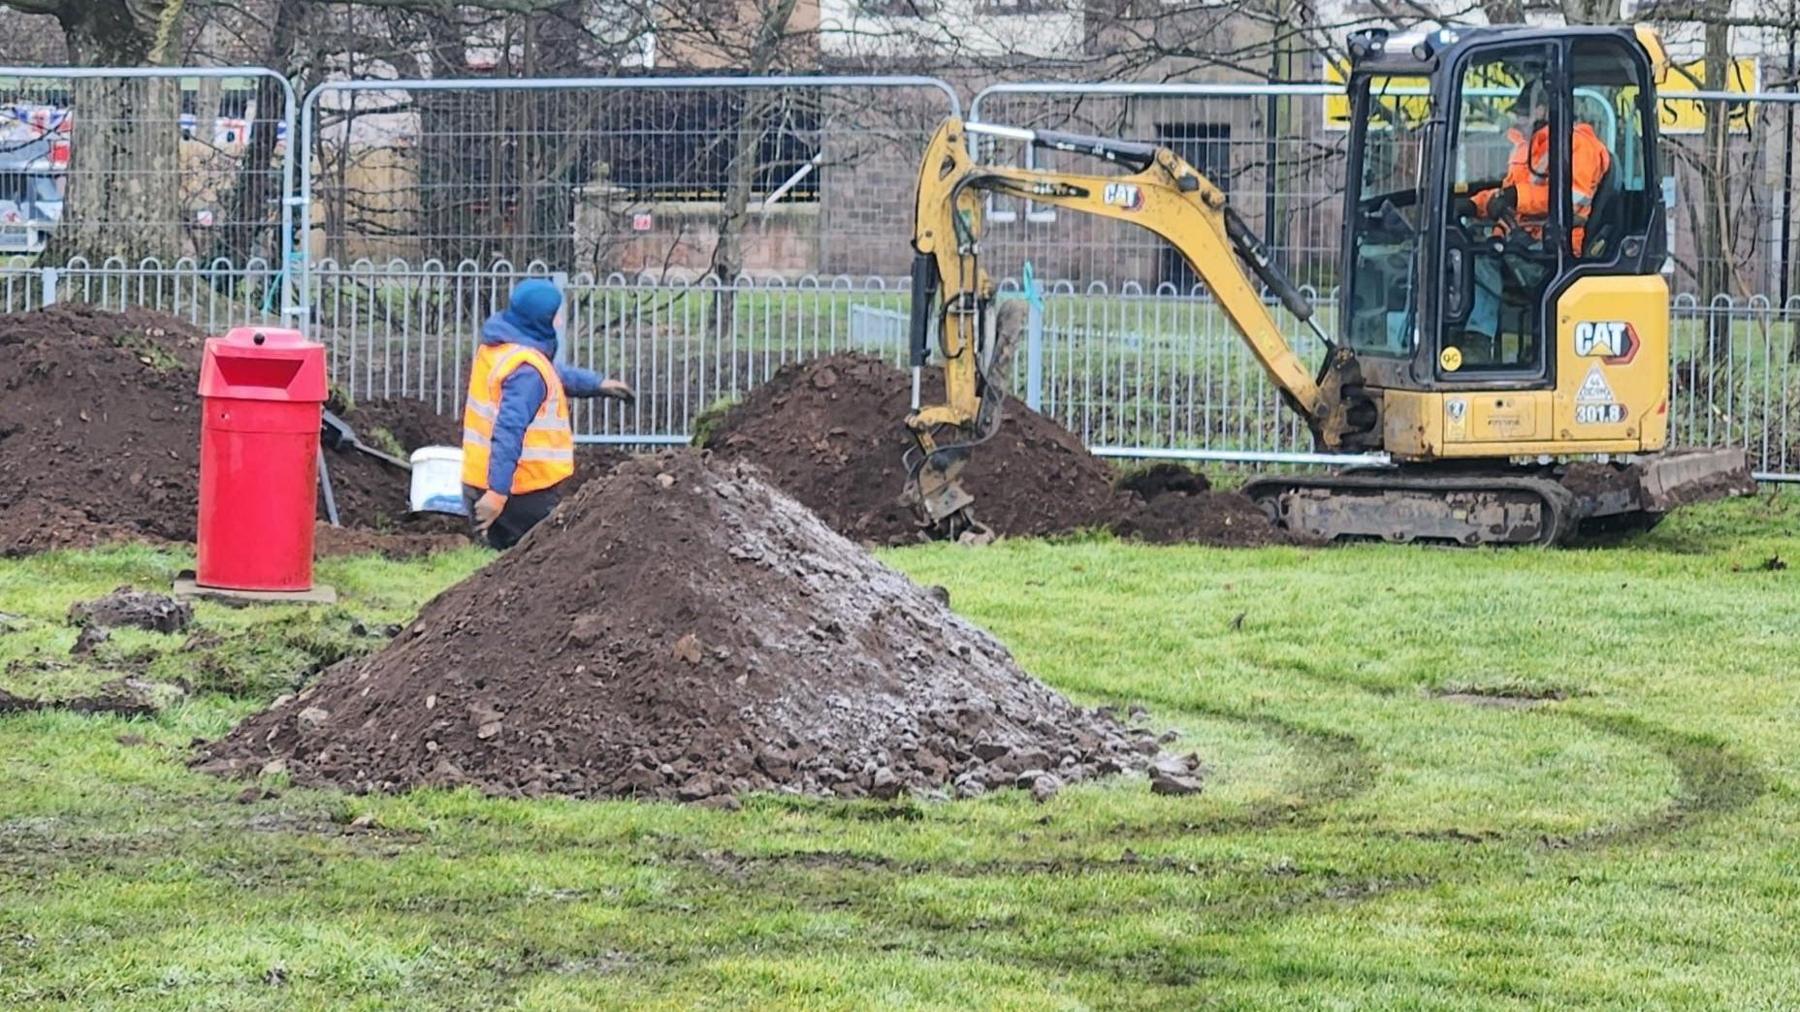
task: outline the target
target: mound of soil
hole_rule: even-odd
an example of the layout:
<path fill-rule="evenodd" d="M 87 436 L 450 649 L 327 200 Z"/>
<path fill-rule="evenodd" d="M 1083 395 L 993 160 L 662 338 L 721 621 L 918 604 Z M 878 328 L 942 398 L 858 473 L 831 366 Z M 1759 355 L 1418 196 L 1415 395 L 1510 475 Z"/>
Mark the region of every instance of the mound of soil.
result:
<path fill-rule="evenodd" d="M 1207 478 L 1200 473 L 1175 464 L 1159 463 L 1126 476 L 1118 483 L 1121 490 L 1137 494 L 1141 500 L 1111 524 L 1111 529 L 1121 537 L 1161 544 L 1194 543 L 1233 547 L 1252 547 L 1305 542 L 1296 535 L 1272 525 L 1264 510 L 1243 494 L 1213 490 Z"/>
<path fill-rule="evenodd" d="M 722 456 L 756 462 L 780 485 L 848 537 L 881 544 L 911 543 L 923 537 L 905 494 L 906 470 L 902 457 L 914 444 L 901 423 L 910 406 L 910 376 L 874 358 L 856 355 L 838 355 L 787 366 L 708 426 L 704 444 Z M 1102 527 L 1142 540 L 1244 546 L 1289 543 L 1294 539 L 1271 525 L 1262 510 L 1240 494 L 1211 491 L 1204 475 L 1175 465 L 1158 465 L 1118 481 L 1110 465 L 1088 452 L 1076 435 L 1008 396 L 998 434 L 973 450 L 962 484 L 976 498 L 975 515 L 1001 536 L 1041 536 Z M 924 385 L 928 399 L 942 392 L 942 372 L 928 371 Z"/>
<path fill-rule="evenodd" d="M 198 370 L 205 336 L 179 319 L 140 308 L 112 312 L 82 305 L 60 304 L 41 310 L 0 316 L 0 528 L 0 557 L 126 541 L 187 542 L 196 536 L 199 445 Z M 364 454 L 327 453 L 327 461 L 344 523 L 354 526 L 424 533 L 461 532 L 461 521 L 408 516 L 407 473 Z M 459 441 L 461 427 L 418 400 L 366 401 L 345 417 L 364 434 L 385 430 L 406 453 L 420 445 Z"/>
<path fill-rule="evenodd" d="M 0 531 L 0 554 L 13 555 L 59 547 L 79 547 L 130 539 L 185 541 L 194 537 L 198 417 L 195 389 L 203 336 L 177 319 L 140 309 L 113 313 L 76 305 L 57 305 L 44 310 L 0 316 Z"/>
<path fill-rule="evenodd" d="M 744 790 L 886 797 L 953 786 L 962 794 L 1018 785 L 1042 796 L 1069 781 L 1142 767 L 1158 749 L 1149 731 L 1127 731 L 1109 713 L 1078 708 L 1019 669 L 1002 646 L 763 481 L 755 468 L 688 451 L 634 459 L 585 486 L 514 549 L 428 604 L 418 619 L 381 652 L 333 667 L 316 685 L 247 720 L 195 761 L 221 774 L 285 768 L 298 782 L 386 792 L 423 784 L 473 784 L 490 793 L 647 797 L 721 803 Z"/>
<path fill-rule="evenodd" d="M 915 445 L 901 422 L 910 406 L 910 376 L 874 358 L 847 353 L 786 366 L 718 419 L 709 429 L 705 445 L 725 457 L 753 461 L 767 470 L 779 485 L 848 537 L 883 544 L 911 543 L 922 538 L 914 513 L 903 497 L 907 475 L 903 457 Z M 1112 489 L 1114 473 L 1070 432 L 1009 396 L 997 434 L 975 450 L 962 482 L 977 499 L 976 516 L 1001 536 L 1041 536 L 1104 526 L 1127 505 Z M 925 397 L 941 397 L 942 373 L 932 369 L 925 378 Z"/>

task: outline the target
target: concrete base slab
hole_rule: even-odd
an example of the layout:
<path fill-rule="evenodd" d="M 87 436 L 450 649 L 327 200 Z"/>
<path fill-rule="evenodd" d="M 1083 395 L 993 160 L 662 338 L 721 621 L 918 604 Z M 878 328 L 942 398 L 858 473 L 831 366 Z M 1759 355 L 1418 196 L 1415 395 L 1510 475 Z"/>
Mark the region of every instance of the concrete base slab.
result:
<path fill-rule="evenodd" d="M 239 590 L 201 586 L 190 576 L 185 574 L 174 580 L 172 595 L 179 599 L 198 598 L 214 600 L 227 604 L 272 604 L 279 603 L 334 604 L 337 600 L 335 589 L 327 585 L 316 585 L 306 591 L 286 592 L 271 592 Z"/>

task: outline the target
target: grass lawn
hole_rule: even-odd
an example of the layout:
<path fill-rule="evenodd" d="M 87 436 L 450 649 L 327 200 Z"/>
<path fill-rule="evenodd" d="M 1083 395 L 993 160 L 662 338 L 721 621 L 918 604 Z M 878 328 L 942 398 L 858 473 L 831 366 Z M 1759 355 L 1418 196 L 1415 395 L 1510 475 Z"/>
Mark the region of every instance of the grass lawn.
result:
<path fill-rule="evenodd" d="M 1014 794 L 946 804 L 753 800 L 737 814 L 653 804 L 490 800 L 465 792 L 363 798 L 269 784 L 278 796 L 237 801 L 244 787 L 187 771 L 190 741 L 216 735 L 321 664 L 379 645 L 385 628 L 481 563 L 474 551 L 407 565 L 356 559 L 324 566 L 346 603 L 328 611 L 200 609 L 192 635 L 119 634 L 90 660 L 72 662 L 66 606 L 124 583 L 156 587 L 189 562 L 183 554 L 131 549 L 0 562 L 0 688 L 43 696 L 80 694 L 127 671 L 192 690 L 152 720 L 44 712 L 0 717 L 0 1006 L 11 1008 L 499 1007 L 1522 1008 L 1793 1008 L 1800 988 L 1800 574 L 1765 565 L 1775 557 L 1800 563 L 1800 503 L 1792 495 L 1690 510 L 1628 545 L 1596 550 L 1453 551 L 1373 545 L 1331 550 L 1147 548 L 1100 540 L 908 549 L 885 556 L 919 580 L 947 585 L 956 609 L 995 632 L 1032 671 L 1082 701 L 1141 704 L 1213 768 L 1203 795 L 1154 797 L 1140 778 L 1072 788 L 1042 806 Z"/>

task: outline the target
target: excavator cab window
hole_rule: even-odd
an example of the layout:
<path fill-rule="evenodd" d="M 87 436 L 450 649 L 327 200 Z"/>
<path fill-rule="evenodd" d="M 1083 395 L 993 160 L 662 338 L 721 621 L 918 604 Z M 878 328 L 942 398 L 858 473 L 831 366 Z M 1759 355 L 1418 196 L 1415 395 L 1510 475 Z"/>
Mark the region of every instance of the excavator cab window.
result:
<path fill-rule="evenodd" d="M 1649 70 L 1637 49 L 1620 38 L 1600 37 L 1575 40 L 1571 49 L 1571 79 L 1574 117 L 1569 214 L 1580 235 L 1571 234 L 1571 250 L 1584 272 L 1648 273 L 1660 270 L 1664 256 L 1660 179 L 1655 178 L 1656 155 L 1649 98 Z"/>
<path fill-rule="evenodd" d="M 1360 126 L 1351 139 L 1357 190 L 1349 212 L 1346 339 L 1357 355 L 1396 359 L 1411 358 L 1416 348 L 1420 246 L 1424 226 L 1427 132 L 1433 105 L 1428 78 L 1421 76 L 1385 76 L 1359 79 L 1353 88 L 1354 120 Z"/>
<path fill-rule="evenodd" d="M 1545 294 L 1560 272 L 1559 237 L 1565 212 L 1552 197 L 1552 168 L 1567 142 L 1552 143 L 1551 121 L 1558 116 L 1555 45 L 1547 43 L 1476 50 L 1458 73 L 1445 175 L 1449 184 L 1441 260 L 1444 289 L 1439 311 L 1441 341 L 1437 361 L 1439 374 L 1543 374 L 1547 315 Z"/>

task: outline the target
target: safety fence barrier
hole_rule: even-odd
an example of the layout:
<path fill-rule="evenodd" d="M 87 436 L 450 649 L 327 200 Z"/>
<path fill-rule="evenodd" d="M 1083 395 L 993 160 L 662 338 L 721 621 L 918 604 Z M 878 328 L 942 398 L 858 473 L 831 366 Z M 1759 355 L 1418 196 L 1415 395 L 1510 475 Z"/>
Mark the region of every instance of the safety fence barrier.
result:
<path fill-rule="evenodd" d="M 565 359 L 632 382 L 640 395 L 635 405 L 591 401 L 580 405 L 575 422 L 585 441 L 646 445 L 687 442 L 696 417 L 714 405 L 740 397 L 787 363 L 850 350 L 905 364 L 910 293 L 907 285 L 872 276 L 674 280 L 552 271 L 547 265 L 320 261 L 310 273 L 308 326 L 328 347 L 332 381 L 351 398 L 418 397 L 449 413 L 458 410 L 481 324 L 526 276 L 552 277 L 569 293 Z M 1103 453 L 1121 456 L 1175 455 L 1198 460 L 1272 462 L 1307 460 L 1311 440 L 1205 291 L 1059 282 L 1043 285 L 1009 369 L 1011 390 Z M 1800 480 L 1800 296 L 1788 301 L 1676 298 L 1672 306 L 1671 440 L 1680 445 L 1742 445 L 1756 469 L 1770 479 Z M 269 263 L 112 262 L 51 270 L 18 263 L 0 270 L 0 312 L 18 312 L 56 302 L 84 302 L 119 310 L 140 306 L 172 314 L 207 332 L 282 320 L 269 296 L 280 272 Z M 1288 320 L 1295 349 L 1310 362 L 1323 353 L 1311 333 Z M 1334 292 L 1313 297 L 1327 333 L 1336 322 Z M 1025 298 L 1018 282 L 1001 280 L 1001 299 Z"/>
<path fill-rule="evenodd" d="M 288 320 L 329 343 L 334 380 L 356 396 L 419 396 L 454 410 L 479 323 L 524 275 L 552 276 L 571 291 L 571 357 L 636 381 L 639 403 L 582 406 L 583 437 L 614 442 L 680 442 L 699 413 L 802 357 L 851 348 L 902 361 L 911 209 L 918 154 L 941 118 L 963 112 L 954 87 L 927 77 L 729 77 L 326 82 L 300 101 L 282 76 L 259 68 L 111 70 L 0 68 L 0 148 L 47 172 L 63 203 L 57 217 L 10 222 L 0 193 L 0 236 L 13 224 L 38 232 L 0 274 L 0 302 L 9 312 L 61 301 L 160 308 L 206 329 Z M 1046 288 L 1028 347 L 1013 363 L 1017 388 L 1103 453 L 1169 452 L 1227 460 L 1301 459 L 1309 441 L 1183 264 L 1146 232 L 999 200 L 991 206 L 983 262 L 996 274 L 1070 279 Z M 1795 220 L 1790 93 L 1663 93 L 1675 250 L 1673 425 L 1678 442 L 1745 445 L 1768 475 L 1796 475 Z M 1344 130 L 1333 86 L 1026 83 L 989 87 L 969 105 L 969 118 L 1164 141 L 1217 179 L 1299 280 L 1319 291 L 1328 329 L 1336 270 Z M 983 153 L 1015 163 L 1060 164 L 1051 155 L 998 146 Z M 95 152 L 110 142 L 146 146 L 151 157 L 128 163 Z"/>

